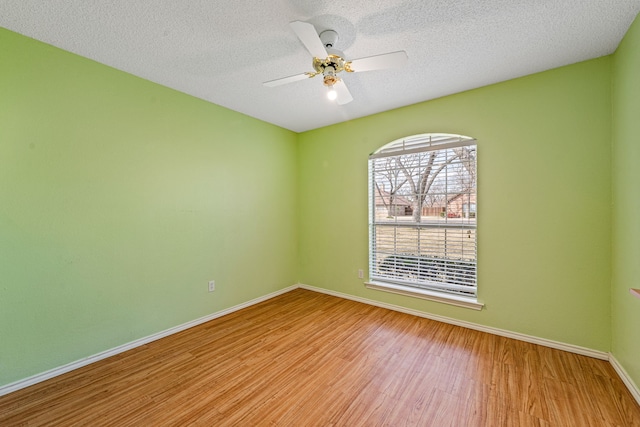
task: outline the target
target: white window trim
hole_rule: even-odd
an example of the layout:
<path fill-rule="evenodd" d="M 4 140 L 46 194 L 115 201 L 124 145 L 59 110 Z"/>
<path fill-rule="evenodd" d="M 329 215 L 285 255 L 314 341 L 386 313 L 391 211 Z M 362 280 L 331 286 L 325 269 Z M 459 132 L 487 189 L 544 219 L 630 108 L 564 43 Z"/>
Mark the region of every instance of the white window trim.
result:
<path fill-rule="evenodd" d="M 401 284 L 390 281 L 371 280 L 364 282 L 366 288 L 376 290 L 412 297 L 443 303 L 460 307 L 476 310 L 482 310 L 484 303 L 479 302 L 477 296 L 466 296 L 426 289 L 415 286 Z M 475 139 L 459 135 L 445 134 L 429 134 L 435 136 L 435 140 L 427 142 L 424 137 L 430 135 L 426 134 L 402 139 L 402 147 L 398 148 L 398 140 L 392 142 L 382 147 L 370 155 L 369 159 L 391 156 L 399 152 L 403 154 L 408 154 L 416 152 L 429 151 L 432 149 L 442 149 L 468 145 L 476 141 Z M 370 211 L 370 215 L 374 214 Z"/>
<path fill-rule="evenodd" d="M 369 289 L 383 291 L 423 299 L 452 305 L 477 310 L 481 310 L 485 305 L 480 302 L 476 298 L 460 296 L 424 289 L 420 289 L 416 287 L 397 284 L 388 282 L 369 281 L 364 284 Z"/>

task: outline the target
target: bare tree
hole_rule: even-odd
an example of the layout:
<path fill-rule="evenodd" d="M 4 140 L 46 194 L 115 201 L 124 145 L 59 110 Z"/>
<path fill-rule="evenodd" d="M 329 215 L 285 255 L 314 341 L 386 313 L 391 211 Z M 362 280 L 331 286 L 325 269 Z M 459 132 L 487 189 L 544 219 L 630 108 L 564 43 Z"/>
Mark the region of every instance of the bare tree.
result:
<path fill-rule="evenodd" d="M 476 170 L 475 166 L 476 162 L 476 150 L 473 148 L 465 147 L 453 148 L 459 161 L 454 171 L 455 180 L 458 186 L 458 192 L 450 195 L 447 204 L 449 204 L 454 200 L 461 196 L 466 194 L 475 193 L 476 181 Z M 471 214 L 471 199 L 468 198 L 462 202 L 466 207 L 467 214 Z"/>
<path fill-rule="evenodd" d="M 398 157 L 390 157 L 385 159 L 385 162 L 381 171 L 376 170 L 376 178 L 375 183 L 378 194 L 388 212 L 389 217 L 396 215 L 395 209 L 396 203 L 395 199 L 398 192 L 404 185 L 407 181 L 407 179 L 403 174 L 398 164 Z M 388 193 L 388 204 L 385 198 L 385 193 Z M 376 179 L 380 176 L 381 180 Z"/>
<path fill-rule="evenodd" d="M 468 147 L 460 147 L 453 149 L 462 166 L 464 169 L 464 173 L 461 171 L 458 172 L 457 177 L 462 184 L 462 189 L 464 193 L 475 187 L 476 183 L 476 169 L 475 167 L 476 161 L 475 157 L 476 153 L 475 149 L 471 149 Z"/>
<path fill-rule="evenodd" d="M 443 153 L 443 151 L 432 151 L 403 156 L 402 159 L 398 158 L 398 162 L 408 180 L 411 191 L 411 198 L 414 204 L 413 219 L 415 222 L 420 223 L 422 218 L 422 210 L 428 195 L 438 176 L 449 165 L 455 160 L 458 159 L 458 155 L 448 156 L 442 161 L 436 162 L 439 153 Z"/>
<path fill-rule="evenodd" d="M 395 215 L 396 196 L 403 196 L 413 204 L 413 221 L 421 223 L 423 207 L 446 206 L 461 195 L 469 193 L 476 185 L 475 157 L 475 150 L 468 147 L 461 147 L 448 150 L 441 150 L 416 153 L 386 158 L 385 163 L 380 165 L 380 170 L 376 170 L 376 189 L 390 215 Z M 446 179 L 440 177 L 441 173 L 448 169 Z"/>

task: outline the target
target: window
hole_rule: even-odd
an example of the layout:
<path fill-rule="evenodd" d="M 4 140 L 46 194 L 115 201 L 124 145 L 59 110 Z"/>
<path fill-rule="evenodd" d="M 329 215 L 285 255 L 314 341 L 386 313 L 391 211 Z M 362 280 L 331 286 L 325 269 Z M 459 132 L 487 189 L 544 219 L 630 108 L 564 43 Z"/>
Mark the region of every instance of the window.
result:
<path fill-rule="evenodd" d="M 370 236 L 369 287 L 454 303 L 479 309 L 483 305 L 476 303 L 477 275 L 477 183 L 476 164 L 477 146 L 474 138 L 447 134 L 422 134 L 394 141 L 382 147 L 369 157 L 369 222 Z"/>

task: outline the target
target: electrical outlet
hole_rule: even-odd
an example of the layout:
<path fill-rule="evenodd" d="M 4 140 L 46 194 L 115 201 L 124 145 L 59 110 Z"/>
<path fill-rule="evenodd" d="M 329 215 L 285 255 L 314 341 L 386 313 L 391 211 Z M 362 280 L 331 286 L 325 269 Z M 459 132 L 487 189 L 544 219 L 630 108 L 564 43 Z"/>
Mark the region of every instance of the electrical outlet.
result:
<path fill-rule="evenodd" d="M 208 291 L 211 292 L 215 291 L 215 282 L 216 281 L 212 280 L 208 282 Z"/>
<path fill-rule="evenodd" d="M 364 273 L 362 269 L 359 269 L 358 272 L 358 277 L 359 279 L 363 279 L 364 277 Z"/>

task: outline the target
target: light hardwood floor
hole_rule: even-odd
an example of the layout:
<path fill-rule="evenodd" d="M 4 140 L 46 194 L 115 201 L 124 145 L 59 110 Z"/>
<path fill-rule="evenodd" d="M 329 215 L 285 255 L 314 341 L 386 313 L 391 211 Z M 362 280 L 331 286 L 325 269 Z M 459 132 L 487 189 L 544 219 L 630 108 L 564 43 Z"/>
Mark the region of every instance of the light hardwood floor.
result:
<path fill-rule="evenodd" d="M 640 426 L 640 408 L 607 362 L 462 328 L 309 291 L 298 289 L 257 305 L 0 398 L 0 426 L 28 425 L 147 426 L 435 426 Z"/>

